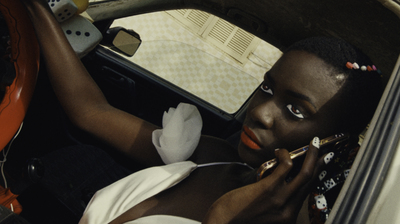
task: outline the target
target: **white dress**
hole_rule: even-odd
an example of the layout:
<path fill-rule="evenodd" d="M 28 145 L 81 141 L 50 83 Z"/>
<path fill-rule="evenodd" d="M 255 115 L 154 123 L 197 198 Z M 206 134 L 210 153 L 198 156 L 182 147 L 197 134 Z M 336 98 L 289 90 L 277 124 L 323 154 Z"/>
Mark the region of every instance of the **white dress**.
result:
<path fill-rule="evenodd" d="M 184 161 L 162 166 L 153 167 L 139 171 L 124 178 L 96 192 L 89 203 L 79 224 L 92 224 L 109 223 L 121 215 L 134 206 L 147 199 L 177 184 L 189 176 L 191 172 L 198 168 L 215 165 L 236 164 L 246 166 L 253 169 L 246 164 L 235 162 L 220 162 L 198 165 L 190 161 Z M 201 224 L 200 222 L 181 217 L 166 215 L 154 215 L 144 217 L 131 221 L 126 222 L 126 224 Z"/>
<path fill-rule="evenodd" d="M 191 172 L 197 168 L 213 165 L 232 164 L 225 162 L 198 165 L 190 161 L 183 161 L 190 157 L 197 145 L 200 138 L 200 131 L 202 123 L 200 115 L 194 106 L 186 104 L 181 104 L 175 109 L 170 109 L 168 113 L 164 114 L 163 121 L 163 129 L 153 132 L 153 142 L 163 160 L 167 165 L 149 168 L 136 172 L 96 192 L 89 203 L 79 224 L 101 224 L 110 222 L 141 202 L 177 184 L 189 176 Z M 165 215 L 153 215 L 126 222 L 128 224 L 200 224 L 200 222 L 181 217 Z M 234 164 L 247 165 L 242 163 L 233 162 Z"/>
<path fill-rule="evenodd" d="M 79 224 L 95 224 L 108 223 L 124 213 L 132 207 L 149 198 L 175 185 L 187 177 L 191 172 L 197 168 L 196 164 L 190 161 L 185 161 L 162 166 L 149 168 L 135 173 L 116 182 L 97 192 L 90 201 Z M 144 224 L 150 223 L 157 224 L 167 223 L 182 224 L 199 224 L 200 222 L 180 217 L 163 215 L 155 215 L 140 218 L 132 221 L 126 222 L 128 224 Z"/>
<path fill-rule="evenodd" d="M 196 164 L 190 161 L 176 162 L 185 160 L 190 157 L 197 145 L 201 135 L 200 131 L 202 126 L 202 122 L 200 114 L 195 106 L 181 103 L 176 109 L 172 108 L 163 115 L 163 128 L 153 132 L 153 142 L 164 162 L 169 165 L 156 167 L 152 167 L 135 173 L 112 184 L 98 191 L 93 197 L 89 203 L 79 224 L 97 224 L 108 223 L 139 203 L 175 185 L 187 177 L 193 170 L 197 168 Z M 140 218 L 126 223 L 133 224 L 144 223 L 187 224 L 199 224 L 199 222 L 180 217 L 163 215 L 155 215 Z"/>

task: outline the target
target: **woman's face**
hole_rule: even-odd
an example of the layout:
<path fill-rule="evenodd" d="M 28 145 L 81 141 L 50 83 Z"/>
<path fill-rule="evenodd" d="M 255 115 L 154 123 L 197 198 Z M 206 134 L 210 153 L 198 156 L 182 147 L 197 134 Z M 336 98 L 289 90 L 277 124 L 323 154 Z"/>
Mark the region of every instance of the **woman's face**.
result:
<path fill-rule="evenodd" d="M 342 76 L 338 75 L 334 77 L 330 75 L 332 71 L 332 67 L 316 56 L 312 54 L 302 51 L 290 51 L 281 58 L 264 77 L 264 81 L 261 87 L 253 97 L 249 105 L 244 123 L 243 130 L 239 147 L 239 154 L 244 161 L 249 164 L 256 167 L 268 160 L 274 158 L 274 149 L 279 148 L 285 148 L 290 151 L 309 144 L 313 137 L 317 136 L 323 138 L 340 131 L 340 119 L 343 115 L 340 105 L 341 94 L 338 92 L 342 86 L 338 84 Z"/>

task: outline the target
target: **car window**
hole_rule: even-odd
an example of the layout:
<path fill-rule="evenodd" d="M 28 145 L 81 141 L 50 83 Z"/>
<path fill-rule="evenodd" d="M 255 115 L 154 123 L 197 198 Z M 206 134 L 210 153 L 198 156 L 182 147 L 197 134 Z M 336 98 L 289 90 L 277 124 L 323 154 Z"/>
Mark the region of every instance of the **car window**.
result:
<path fill-rule="evenodd" d="M 133 30 L 139 34 L 143 42 L 133 57 L 125 57 L 135 63 L 170 82 L 212 104 L 228 113 L 235 113 L 244 103 L 261 82 L 264 74 L 282 54 L 278 49 L 247 32 L 217 17 L 202 11 L 194 10 L 174 10 L 134 16 L 115 20 L 111 27 L 119 26 Z"/>

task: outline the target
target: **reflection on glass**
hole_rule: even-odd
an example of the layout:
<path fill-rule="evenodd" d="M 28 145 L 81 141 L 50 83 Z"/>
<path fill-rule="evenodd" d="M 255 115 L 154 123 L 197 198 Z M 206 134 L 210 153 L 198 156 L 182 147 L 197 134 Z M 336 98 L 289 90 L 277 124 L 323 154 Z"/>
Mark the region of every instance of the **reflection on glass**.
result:
<path fill-rule="evenodd" d="M 127 57 L 127 59 L 143 67 L 157 75 L 195 95 L 223 110 L 229 113 L 233 113 L 238 110 L 257 87 L 259 85 L 259 81 L 250 75 L 211 55 L 194 47 L 181 42 L 171 41 L 144 41 L 138 50 L 132 58 Z"/>
<path fill-rule="evenodd" d="M 131 56 L 134 55 L 141 43 L 141 40 L 138 39 L 132 35 L 128 33 L 123 30 L 120 30 L 113 40 L 113 45 L 124 53 Z"/>

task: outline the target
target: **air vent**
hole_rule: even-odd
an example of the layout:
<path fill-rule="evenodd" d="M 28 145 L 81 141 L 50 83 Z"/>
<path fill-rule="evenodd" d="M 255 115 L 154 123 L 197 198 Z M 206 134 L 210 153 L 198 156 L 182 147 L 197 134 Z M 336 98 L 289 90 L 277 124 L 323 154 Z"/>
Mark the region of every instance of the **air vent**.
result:
<path fill-rule="evenodd" d="M 202 11 L 194 10 L 178 10 L 176 11 L 168 11 L 167 13 L 172 16 L 196 34 L 201 36 L 205 41 L 216 46 L 240 63 L 243 64 L 247 61 L 247 57 L 257 46 L 260 40 L 253 35 L 245 31 L 226 21 Z"/>
<path fill-rule="evenodd" d="M 250 46 L 250 45 L 254 38 L 254 36 L 240 29 L 238 29 L 235 34 L 232 38 L 231 41 L 229 41 L 227 46 L 239 54 L 243 55 L 246 51 L 247 47 Z"/>
<path fill-rule="evenodd" d="M 197 34 L 201 35 L 201 34 L 210 22 L 212 20 L 213 16 L 205 12 L 196 10 L 180 9 L 182 10 L 166 11 L 166 13 L 173 17 L 179 22 L 189 29 L 191 31 Z"/>
<path fill-rule="evenodd" d="M 187 16 L 187 19 L 193 23 L 200 27 L 203 27 L 206 23 L 208 19 L 209 17 L 210 19 L 210 14 L 206 13 L 202 11 L 192 10 L 191 9 Z"/>
<path fill-rule="evenodd" d="M 226 42 L 233 32 L 235 28 L 233 25 L 223 20 L 218 19 L 214 26 L 213 26 L 208 34 L 208 36 L 218 41 L 223 44 Z"/>
<path fill-rule="evenodd" d="M 253 35 L 239 28 L 224 20 L 215 17 L 214 20 L 215 20 L 213 25 L 203 33 L 203 37 L 209 42 L 217 46 L 239 62 L 243 64 L 247 61 L 247 58 L 250 53 L 255 50 L 260 40 Z"/>
<path fill-rule="evenodd" d="M 183 10 L 176 10 L 175 12 L 180 14 L 180 15 L 184 16 L 187 11 L 186 9 L 181 9 Z"/>

